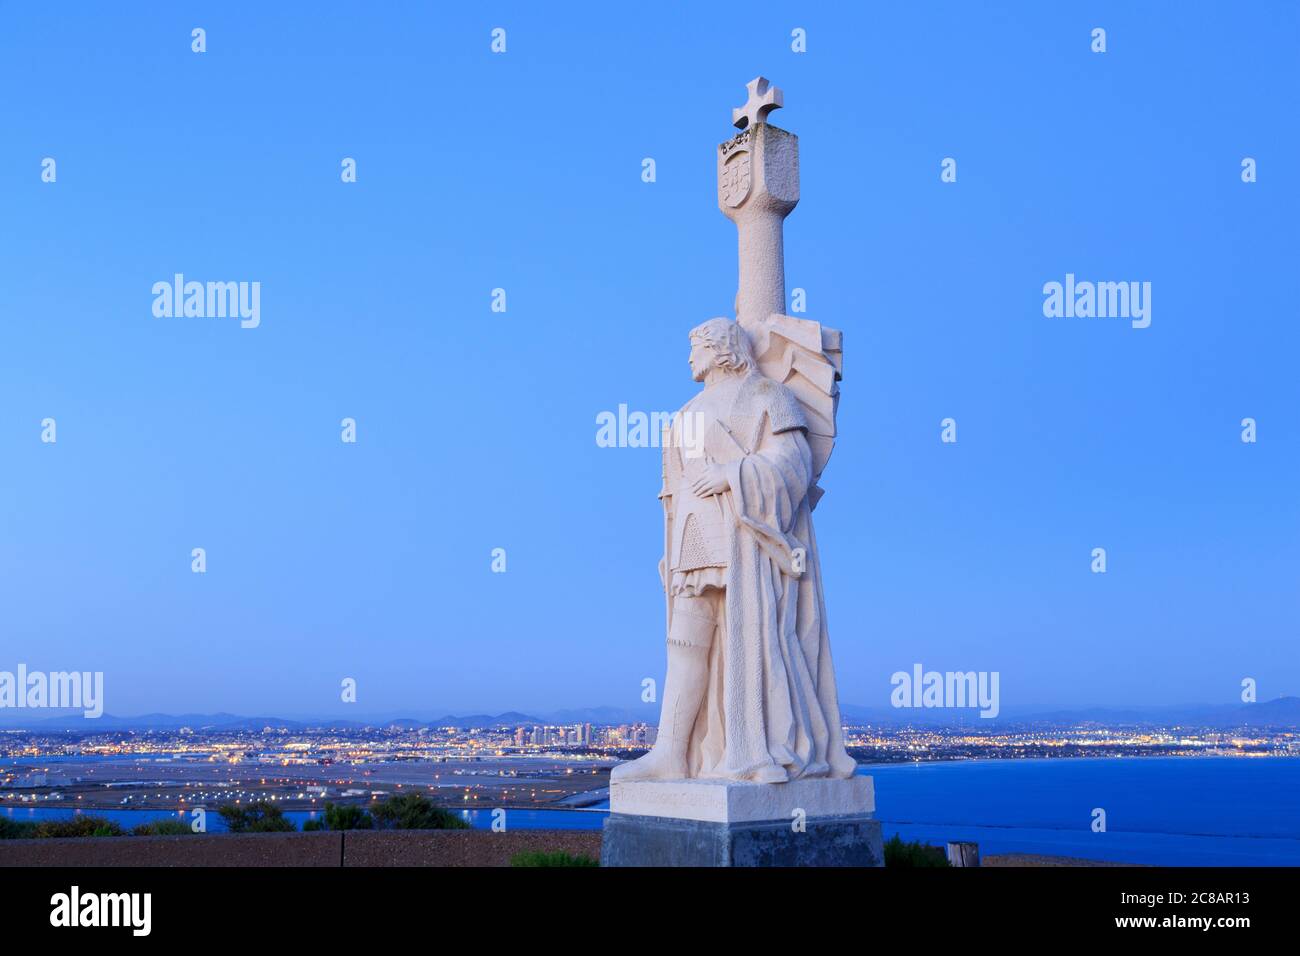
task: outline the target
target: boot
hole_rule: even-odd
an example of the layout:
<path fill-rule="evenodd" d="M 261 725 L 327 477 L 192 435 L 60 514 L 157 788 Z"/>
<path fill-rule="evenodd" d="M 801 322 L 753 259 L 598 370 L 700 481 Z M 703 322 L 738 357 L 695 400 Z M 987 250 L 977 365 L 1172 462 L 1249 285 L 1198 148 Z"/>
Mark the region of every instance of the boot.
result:
<path fill-rule="evenodd" d="M 636 760 L 616 766 L 611 773 L 611 783 L 647 779 L 685 779 L 688 771 L 687 755 L 690 738 L 706 690 L 708 674 L 708 647 L 671 643 L 668 647 L 668 666 L 658 736 L 651 752 Z"/>

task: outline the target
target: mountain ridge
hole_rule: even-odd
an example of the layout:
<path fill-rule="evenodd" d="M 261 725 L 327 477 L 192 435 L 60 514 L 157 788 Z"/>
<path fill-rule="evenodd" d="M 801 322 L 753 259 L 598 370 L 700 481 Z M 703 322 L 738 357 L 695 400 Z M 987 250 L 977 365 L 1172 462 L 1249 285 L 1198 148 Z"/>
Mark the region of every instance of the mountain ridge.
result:
<path fill-rule="evenodd" d="M 462 715 L 445 714 L 429 719 L 405 716 L 353 718 L 285 718 L 273 716 L 243 716 L 225 712 L 175 715 L 156 713 L 127 717 L 106 714 L 92 721 L 75 713 L 14 722 L 4 710 L 0 710 L 0 731 L 48 731 L 65 730 L 87 732 L 122 730 L 149 731 L 176 731 L 187 726 L 196 731 L 255 731 L 268 727 L 287 730 L 392 728 L 488 728 L 585 723 L 608 725 L 656 721 L 657 709 L 650 706 L 641 710 L 602 706 L 590 708 L 574 708 L 534 715 L 512 710 L 495 715 L 483 713 Z M 1300 728 L 1300 697 L 1284 696 L 1252 704 L 1201 704 L 1140 708 L 1078 708 L 981 718 L 977 708 L 871 708 L 845 704 L 841 709 L 844 722 L 897 726 L 958 727 L 1003 727 L 1016 725 L 1069 726 L 1096 724 L 1111 726 L 1192 726 L 1211 729 L 1256 728 Z"/>

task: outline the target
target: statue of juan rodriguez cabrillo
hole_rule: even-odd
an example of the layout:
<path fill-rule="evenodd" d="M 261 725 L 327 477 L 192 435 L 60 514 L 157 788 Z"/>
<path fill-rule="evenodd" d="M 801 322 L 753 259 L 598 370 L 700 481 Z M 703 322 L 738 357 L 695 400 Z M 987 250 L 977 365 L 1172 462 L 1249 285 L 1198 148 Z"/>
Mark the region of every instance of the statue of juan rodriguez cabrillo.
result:
<path fill-rule="evenodd" d="M 714 317 L 690 331 L 690 369 L 703 388 L 677 415 L 663 445 L 664 554 L 659 566 L 668 606 L 668 662 L 658 738 L 650 754 L 614 769 L 613 784 L 644 780 L 705 779 L 778 783 L 802 779 L 851 777 L 856 765 L 844 749 L 812 510 L 823 493 L 817 483 L 834 443 L 838 383 L 842 367 L 840 333 L 785 313 L 782 222 L 798 201 L 798 142 L 795 136 L 766 123 L 767 113 L 781 105 L 781 92 L 760 77 L 749 84 L 749 102 L 732 116 L 741 132 L 718 148 L 719 207 L 739 228 L 740 271 L 735 320 Z"/>

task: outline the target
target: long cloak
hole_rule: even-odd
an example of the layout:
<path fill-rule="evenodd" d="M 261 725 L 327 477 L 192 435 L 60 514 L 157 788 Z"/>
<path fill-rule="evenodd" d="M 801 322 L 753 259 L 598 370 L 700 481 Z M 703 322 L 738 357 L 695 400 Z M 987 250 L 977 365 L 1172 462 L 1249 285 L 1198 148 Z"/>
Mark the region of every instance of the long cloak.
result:
<path fill-rule="evenodd" d="M 799 404 L 785 387 L 752 373 L 739 389 L 724 429 L 738 450 L 732 460 L 720 462 L 727 470 L 731 490 L 723 493 L 724 512 L 729 516 L 729 564 L 725 571 L 726 593 L 723 616 L 710 649 L 708 685 L 687 751 L 690 776 L 749 779 L 765 767 L 782 766 L 789 777 L 851 777 L 856 765 L 844 750 L 840 712 L 831 656 L 820 566 L 808 494 L 814 480 L 812 455 L 805 436 L 806 425 Z"/>

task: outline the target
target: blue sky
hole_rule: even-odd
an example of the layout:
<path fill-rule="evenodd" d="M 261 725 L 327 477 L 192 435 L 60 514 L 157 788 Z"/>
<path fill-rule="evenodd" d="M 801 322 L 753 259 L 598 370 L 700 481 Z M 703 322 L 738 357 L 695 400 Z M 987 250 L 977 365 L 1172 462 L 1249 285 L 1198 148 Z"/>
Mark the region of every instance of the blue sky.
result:
<path fill-rule="evenodd" d="M 251 4 L 0 5 L 0 210 L 0 668 L 104 670 L 108 712 L 344 713 L 338 682 L 353 676 L 368 714 L 637 705 L 643 676 L 663 676 L 658 450 L 596 447 L 596 415 L 605 409 L 674 410 L 691 395 L 686 332 L 705 317 L 729 313 L 736 282 L 735 228 L 716 209 L 714 153 L 750 78 L 763 73 L 786 92 L 772 122 L 801 136 L 802 202 L 786 223 L 787 286 L 807 289 L 808 315 L 846 334 L 840 436 L 816 516 L 842 701 L 884 707 L 891 673 L 912 668 L 1000 671 L 1003 708 L 1236 701 L 1242 677 L 1258 679 L 1261 698 L 1300 693 L 1300 431 L 1295 294 L 1297 6 L 1284 4 L 924 4 L 641 6 L 489 5 L 469 13 L 423 3 L 340 8 Z M 1066 277 L 1152 282 L 1152 323 L 1043 317 L 1043 285 Z M 192 279 L 261 282 L 261 322 L 153 317 L 151 286 L 179 272 Z M 1108 573 L 1090 573 L 1092 548 L 1108 549 Z M 207 549 L 208 573 L 190 573 L 191 548 Z M 340 442 L 340 419 L 358 420 L 357 444 Z M 357 159 L 358 182 L 340 183 L 341 158 Z M 490 53 L 491 28 L 507 29 L 507 53 Z M 957 419 L 958 443 L 940 443 L 942 418 Z M 57 419 L 57 445 L 39 441 L 43 418 Z M 191 53 L 191 28 L 207 29 L 207 53 Z M 942 158 L 958 160 L 958 182 L 940 182 Z M 1107 29 L 1107 53 L 1090 52 L 1090 30 Z M 1258 420 L 1258 443 L 1239 440 L 1246 416 Z M 507 313 L 490 311 L 491 289 L 507 290 Z M 1258 183 L 1240 181 L 1246 156 L 1258 160 Z M 57 182 L 41 182 L 42 158 L 56 158 Z M 790 51 L 793 28 L 807 30 L 807 53 Z M 507 549 L 507 573 L 490 571 L 495 547 Z M 656 159 L 657 182 L 641 181 L 642 158 Z"/>

